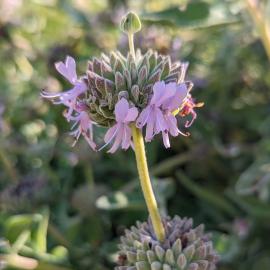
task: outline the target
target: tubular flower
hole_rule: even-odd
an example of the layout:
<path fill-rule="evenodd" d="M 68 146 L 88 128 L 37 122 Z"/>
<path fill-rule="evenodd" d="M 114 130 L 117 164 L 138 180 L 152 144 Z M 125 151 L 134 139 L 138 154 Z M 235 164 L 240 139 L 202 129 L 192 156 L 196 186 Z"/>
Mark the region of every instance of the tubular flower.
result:
<path fill-rule="evenodd" d="M 177 126 L 177 122 L 176 118 L 173 113 L 177 109 L 183 105 L 188 94 L 188 89 L 185 83 L 178 84 L 172 83 L 164 84 L 166 82 L 162 81 L 154 84 L 153 89 L 153 95 L 151 99 L 149 104 L 143 109 L 138 118 L 136 123 L 138 128 L 143 128 L 146 124 L 146 134 L 145 139 L 147 142 L 152 140 L 155 134 L 162 132 L 163 141 L 166 148 L 170 147 L 169 137 L 168 134 L 170 134 L 175 137 L 181 134 L 186 135 L 180 131 Z"/>
<path fill-rule="evenodd" d="M 73 146 L 75 145 L 81 135 L 83 135 L 83 136 L 93 150 L 96 150 L 96 145 L 93 140 L 93 123 L 90 118 L 86 110 L 86 106 L 84 104 L 80 104 L 75 107 L 76 113 L 75 117 L 74 115 L 70 116 L 70 120 L 75 122 L 74 123 L 71 129 L 74 130 L 70 133 L 74 138 L 75 136 L 75 142 L 74 140 Z"/>
<path fill-rule="evenodd" d="M 58 72 L 70 82 L 74 87 L 71 89 L 67 91 L 58 93 L 51 93 L 44 91 L 41 93 L 42 97 L 52 100 L 54 104 L 62 104 L 68 107 L 67 113 L 65 115 L 66 119 L 69 121 L 71 120 L 72 116 L 71 116 L 75 108 L 77 101 L 78 97 L 84 93 L 86 91 L 87 87 L 85 83 L 77 77 L 75 60 L 71 57 L 67 56 L 65 63 L 61 62 L 56 63 L 55 66 Z"/>
<path fill-rule="evenodd" d="M 179 113 L 180 116 L 184 117 L 190 114 L 191 114 L 192 117 L 190 121 L 186 121 L 185 126 L 187 128 L 191 126 L 197 117 L 197 113 L 195 112 L 194 108 L 199 108 L 203 106 L 204 106 L 204 104 L 203 102 L 195 103 L 194 100 L 190 94 L 189 94 L 182 108 Z"/>
<path fill-rule="evenodd" d="M 105 144 L 106 142 L 105 147 L 107 145 L 114 140 L 113 146 L 111 148 L 108 152 L 113 153 L 118 149 L 121 144 L 122 149 L 126 149 L 125 150 L 129 148 L 131 144 L 131 129 L 128 125 L 132 122 L 135 121 L 138 115 L 138 111 L 136 107 L 129 108 L 129 105 L 126 99 L 122 98 L 116 103 L 115 110 L 116 124 L 110 128 L 108 130 L 104 138 Z"/>

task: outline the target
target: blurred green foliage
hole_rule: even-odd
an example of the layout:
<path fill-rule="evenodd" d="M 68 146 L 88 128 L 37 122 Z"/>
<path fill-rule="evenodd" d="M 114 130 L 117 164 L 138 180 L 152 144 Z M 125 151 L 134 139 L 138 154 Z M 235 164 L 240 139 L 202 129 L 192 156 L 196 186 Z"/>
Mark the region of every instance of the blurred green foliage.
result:
<path fill-rule="evenodd" d="M 270 77 L 269 62 L 245 7 L 245 1 L 186 1 L 76 0 L 1 0 L 0 5 L 0 139 L 0 234 L 0 269 L 80 270 L 93 269 L 112 269 L 117 259 L 116 253 L 118 240 L 125 227 L 131 226 L 136 220 L 145 220 L 147 215 L 142 195 L 138 183 L 134 157 L 131 150 L 111 155 L 104 152 L 92 153 L 83 140 L 71 149 L 72 139 L 68 136 L 69 126 L 62 117 L 62 108 L 47 103 L 40 98 L 39 93 L 43 87 L 57 92 L 66 87 L 65 83 L 55 71 L 53 63 L 69 54 L 78 60 L 80 71 L 86 67 L 89 57 L 118 48 L 125 53 L 127 49 L 127 40 L 117 27 L 121 17 L 129 9 L 137 10 L 143 20 L 143 30 L 136 36 L 135 45 L 144 51 L 151 47 L 164 54 L 169 53 L 175 59 L 182 59 L 191 63 L 188 76 L 195 84 L 193 94 L 198 101 L 203 101 L 206 105 L 198 111 L 198 118 L 190 131 L 192 135 L 188 138 L 174 138 L 171 150 L 166 150 L 158 139 L 147 145 L 147 154 L 154 187 L 163 213 L 193 217 L 196 224 L 205 223 L 207 230 L 212 231 L 216 248 L 221 256 L 219 270 L 270 270 L 270 131 Z M 100 143 L 103 131 L 99 130 Z"/>

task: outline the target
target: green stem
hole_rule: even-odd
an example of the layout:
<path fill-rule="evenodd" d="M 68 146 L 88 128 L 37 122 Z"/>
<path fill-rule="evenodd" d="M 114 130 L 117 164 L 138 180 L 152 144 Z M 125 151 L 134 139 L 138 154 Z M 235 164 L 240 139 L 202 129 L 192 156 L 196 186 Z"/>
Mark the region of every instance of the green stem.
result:
<path fill-rule="evenodd" d="M 129 44 L 130 52 L 134 59 L 135 59 L 135 55 L 134 42 L 134 34 L 128 34 L 128 40 Z"/>
<path fill-rule="evenodd" d="M 53 238 L 63 246 L 69 249 L 73 248 L 72 247 L 71 243 L 67 240 L 65 236 L 60 232 L 56 226 L 50 223 L 48 226 L 48 231 Z"/>
<path fill-rule="evenodd" d="M 264 46 L 269 59 L 270 61 L 270 27 L 268 23 L 264 17 L 261 11 L 252 0 L 247 0 L 247 8 L 252 18 L 261 38 L 261 40 Z"/>
<path fill-rule="evenodd" d="M 29 270 L 36 269 L 38 266 L 38 262 L 36 259 L 30 258 L 29 258 L 15 254 L 11 254 L 9 255 L 0 255 L 0 261 L 2 261 L 6 262 L 9 267 L 22 269 Z"/>
<path fill-rule="evenodd" d="M 165 232 L 159 212 L 157 204 L 152 187 L 151 182 L 149 175 L 146 157 L 143 137 L 141 131 L 134 125 L 132 125 L 132 133 L 135 153 L 140 181 L 143 193 L 153 226 L 157 238 L 161 243 L 165 238 Z"/>
<path fill-rule="evenodd" d="M 144 197 L 148 210 L 152 223 L 155 234 L 157 238 L 160 242 L 163 242 L 165 238 L 165 232 L 163 224 L 159 213 L 157 204 L 151 183 L 147 162 L 145 150 L 143 137 L 141 132 L 133 123 L 132 128 L 132 135 L 134 144 L 134 148 L 139 176 L 140 182 Z M 129 46 L 130 52 L 134 59 L 135 60 L 134 38 L 133 34 L 129 33 L 128 36 Z"/>
<path fill-rule="evenodd" d="M 4 149 L 0 147 L 0 161 L 2 162 L 3 166 L 6 171 L 7 174 L 10 179 L 11 180 L 15 183 L 17 182 L 18 176 L 17 178 L 17 173 L 11 163 Z"/>

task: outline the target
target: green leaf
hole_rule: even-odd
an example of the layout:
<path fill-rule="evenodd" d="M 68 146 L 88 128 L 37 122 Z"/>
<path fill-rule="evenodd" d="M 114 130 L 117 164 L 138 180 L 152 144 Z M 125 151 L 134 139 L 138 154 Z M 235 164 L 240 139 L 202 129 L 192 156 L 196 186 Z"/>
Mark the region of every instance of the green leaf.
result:
<path fill-rule="evenodd" d="M 209 4 L 203 1 L 195 1 L 188 4 L 183 8 L 176 6 L 170 8 L 159 12 L 145 13 L 141 15 L 142 19 L 149 22 L 160 23 L 182 28 L 198 29 L 224 25 L 239 22 L 239 18 L 238 18 L 230 12 L 228 6 L 223 2 L 217 2 L 213 4 Z"/>
<path fill-rule="evenodd" d="M 251 166 L 240 175 L 239 179 L 236 184 L 236 192 L 241 195 L 251 195 L 258 194 L 259 199 L 263 201 L 265 201 L 269 200 L 270 194 L 270 162 L 269 158 L 263 158 L 265 159 L 260 158 L 260 160 L 255 161 Z"/>
<path fill-rule="evenodd" d="M 229 214 L 233 216 L 235 216 L 237 212 L 230 202 L 228 201 L 223 197 L 214 193 L 213 190 L 207 189 L 203 187 L 196 184 L 180 171 L 177 171 L 177 178 L 181 183 L 183 185 L 191 192 L 200 199 L 205 201 L 209 203 L 214 207 L 218 208 Z"/>
<path fill-rule="evenodd" d="M 34 234 L 34 238 L 35 240 L 34 244 L 35 244 L 36 251 L 43 253 L 46 253 L 47 249 L 47 234 L 49 219 L 49 211 L 46 207 L 42 212 L 42 218 L 38 224 L 37 229 Z"/>
<path fill-rule="evenodd" d="M 31 214 L 23 214 L 19 215 L 14 215 L 8 218 L 5 223 L 6 233 L 6 237 L 12 242 L 14 242 L 19 235 L 24 231 L 32 228 L 33 224 L 41 220 L 42 218 L 43 217 L 39 214 L 29 215 Z"/>
<path fill-rule="evenodd" d="M 126 187 L 124 187 L 122 191 L 118 191 L 107 195 L 100 196 L 96 201 L 96 205 L 99 209 L 112 211 L 113 210 L 129 209 L 136 210 L 145 210 L 145 203 L 139 181 L 140 180 L 136 179 L 134 181 L 129 183 Z M 159 204 L 165 209 L 166 204 L 166 200 L 173 194 L 174 190 L 174 185 L 173 180 L 169 178 L 163 179 L 151 178 L 153 189 Z"/>
<path fill-rule="evenodd" d="M 124 193 L 120 192 L 115 192 L 115 193 L 108 195 L 104 195 L 98 198 L 96 202 L 96 206 L 100 209 L 105 210 L 117 210 L 122 209 L 128 207 L 129 203 L 129 199 Z"/>
<path fill-rule="evenodd" d="M 12 253 L 17 254 L 27 241 L 29 239 L 30 235 L 30 230 L 24 230 L 17 238 L 13 245 L 12 244 L 11 251 Z"/>
<path fill-rule="evenodd" d="M 159 206 L 162 212 L 163 211 L 165 214 L 167 211 L 167 200 L 174 194 L 175 188 L 175 184 L 172 178 L 156 179 L 158 178 L 151 177 L 152 184 L 155 196 Z"/>
<path fill-rule="evenodd" d="M 15 254 L 9 254 L 1 256 L 1 260 L 3 260 L 7 265 L 7 269 L 12 269 L 31 270 L 38 269 L 38 261 L 35 259 L 22 256 Z M 50 269 L 52 270 L 52 268 Z"/>
<path fill-rule="evenodd" d="M 53 248 L 51 252 L 51 254 L 59 259 L 66 259 L 68 256 L 68 249 L 66 247 L 62 246 L 57 246 Z"/>
<path fill-rule="evenodd" d="M 230 190 L 226 192 L 227 195 L 246 212 L 250 215 L 256 218 L 265 219 L 270 219 L 270 213 L 269 208 L 270 210 L 270 204 L 268 203 L 263 202 L 258 199 L 254 197 L 249 196 L 241 197 L 234 192 Z"/>
<path fill-rule="evenodd" d="M 185 9 L 181 10 L 179 6 L 175 6 L 164 10 L 159 12 L 155 12 L 142 14 L 144 20 L 155 21 L 169 21 L 176 24 L 176 25 L 180 24 L 184 26 L 189 24 L 188 23 L 188 22 L 201 20 L 207 18 L 209 14 L 209 6 L 207 3 L 199 1 L 200 2 L 194 3 L 189 3 L 186 7 Z"/>
<path fill-rule="evenodd" d="M 60 266 L 45 262 L 40 262 L 37 268 L 34 269 L 37 270 L 70 270 L 72 269 L 62 266 Z"/>
<path fill-rule="evenodd" d="M 215 250 L 217 251 L 220 256 L 222 261 L 224 261 L 228 262 L 232 261 L 235 256 L 237 255 L 240 250 L 240 244 L 237 238 L 233 236 L 218 232 L 213 232 L 212 235 L 212 237 L 214 245 Z"/>
<path fill-rule="evenodd" d="M 265 18 L 266 22 L 268 25 L 268 30 L 270 27 L 270 15 L 269 17 L 270 11 L 270 1 L 268 1 L 270 0 L 266 1 L 265 14 Z"/>
<path fill-rule="evenodd" d="M 270 258 L 269 256 L 270 252 L 269 248 L 268 250 L 264 250 L 263 253 L 260 253 L 260 256 L 256 257 L 256 260 L 252 263 L 253 267 L 250 269 L 254 269 L 267 270 L 269 269 L 270 262 Z"/>

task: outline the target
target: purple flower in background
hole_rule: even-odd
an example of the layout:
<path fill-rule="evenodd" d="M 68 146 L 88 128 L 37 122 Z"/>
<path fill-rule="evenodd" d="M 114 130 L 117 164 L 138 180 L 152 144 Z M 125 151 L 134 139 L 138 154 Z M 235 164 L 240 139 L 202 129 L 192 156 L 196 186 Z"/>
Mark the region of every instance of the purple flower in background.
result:
<path fill-rule="evenodd" d="M 124 97 L 117 102 L 115 106 L 115 110 L 116 124 L 110 128 L 108 130 L 105 135 L 104 140 L 106 144 L 99 150 L 101 150 L 102 149 L 114 140 L 114 142 L 111 148 L 108 152 L 113 153 L 120 147 L 121 144 L 122 149 L 128 149 L 132 143 L 131 138 L 131 129 L 128 125 L 132 122 L 135 121 L 138 115 L 138 111 L 136 107 L 129 108 L 129 104 L 128 102 Z"/>
<path fill-rule="evenodd" d="M 137 120 L 136 124 L 138 128 L 143 128 L 146 124 L 146 134 L 145 139 L 147 142 L 151 141 L 154 136 L 162 131 L 163 141 L 166 148 L 170 147 L 170 143 L 168 133 L 175 137 L 181 134 L 187 136 L 178 129 L 176 117 L 174 116 L 173 112 L 178 109 L 182 106 L 188 94 L 188 89 L 185 83 L 178 84 L 174 83 L 170 83 L 166 84 L 163 80 L 155 83 L 153 87 L 153 95 L 148 106 L 142 110 Z"/>
<path fill-rule="evenodd" d="M 4 105 L 0 103 L 0 131 L 2 131 L 4 126 L 4 119 L 3 115 L 5 110 L 5 106 Z"/>
<path fill-rule="evenodd" d="M 70 82 L 74 87 L 71 89 L 67 91 L 58 93 L 51 93 L 44 91 L 41 93 L 42 97 L 52 100 L 54 104 L 62 104 L 68 107 L 68 111 L 65 115 L 68 121 L 70 121 L 77 102 L 77 98 L 87 90 L 87 88 L 86 84 L 82 81 L 78 79 L 76 71 L 76 65 L 75 61 L 72 57 L 68 56 L 67 57 L 65 63 L 61 62 L 56 63 L 55 66 L 58 72 Z"/>
<path fill-rule="evenodd" d="M 73 146 L 75 145 L 81 135 L 83 135 L 83 136 L 93 150 L 96 150 L 96 145 L 93 140 L 93 123 L 90 118 L 86 110 L 87 109 L 85 105 L 86 104 L 79 104 L 74 108 L 76 111 L 76 116 L 70 116 L 70 120 L 75 122 L 74 123 L 71 129 L 74 129 L 70 134 L 75 137 L 75 142 L 74 140 Z"/>

